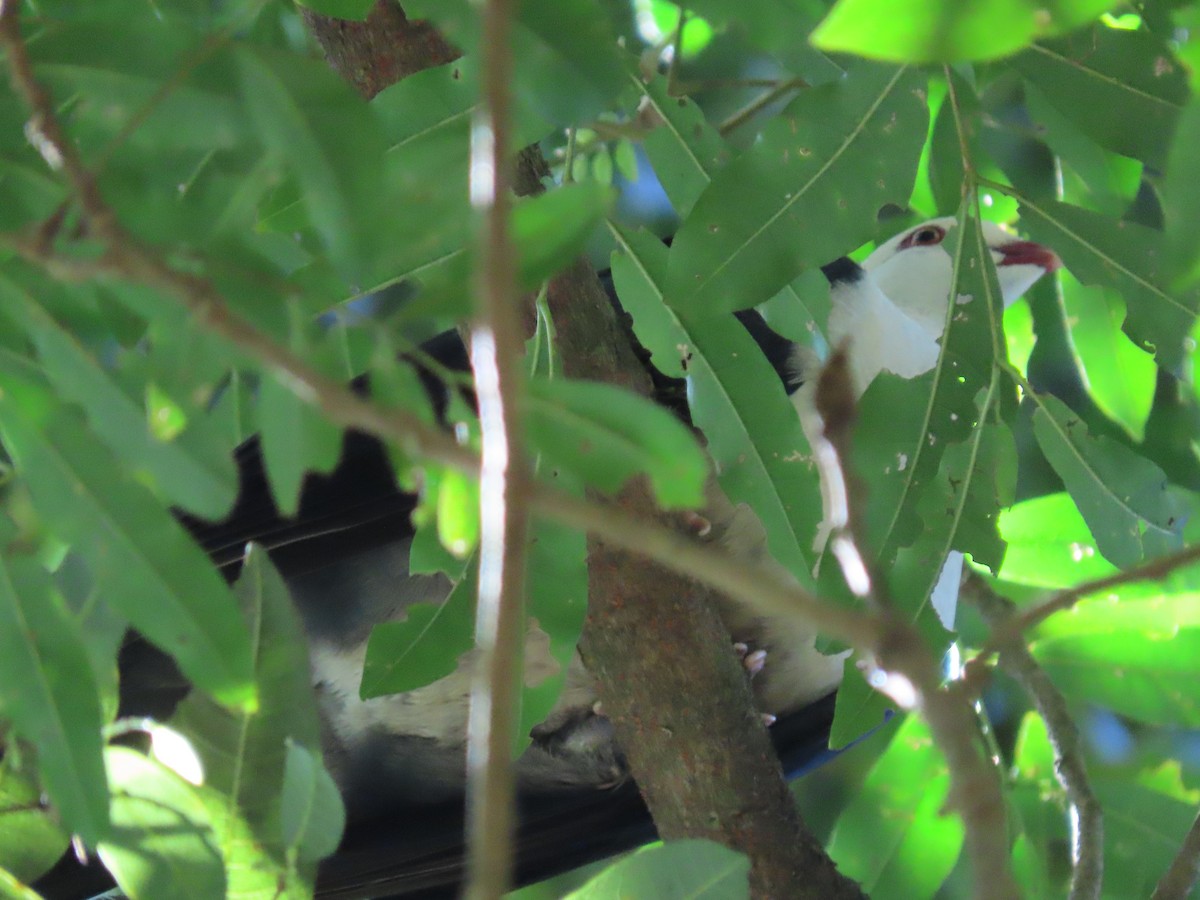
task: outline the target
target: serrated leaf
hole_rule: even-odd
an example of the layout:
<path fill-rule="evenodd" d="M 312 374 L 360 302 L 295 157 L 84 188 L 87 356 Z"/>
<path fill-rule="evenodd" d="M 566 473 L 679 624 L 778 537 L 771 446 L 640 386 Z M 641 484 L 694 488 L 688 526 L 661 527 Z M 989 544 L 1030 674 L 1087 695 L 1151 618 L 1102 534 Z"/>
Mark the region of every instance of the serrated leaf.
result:
<path fill-rule="evenodd" d="M 702 505 L 709 464 L 689 430 L 668 412 L 644 398 L 614 386 L 596 382 L 531 379 L 524 412 L 530 444 L 550 462 L 572 472 L 588 484 L 613 493 L 635 474 L 646 474 L 659 504 L 667 508 Z"/>
<path fill-rule="evenodd" d="M 1115 0 L 1001 0 L 980 4 L 966 4 L 954 0 L 840 0 L 809 38 L 816 47 L 829 51 L 853 53 L 874 59 L 915 63 L 977 61 L 995 59 L 1016 52 L 1037 38 L 1064 34 L 1090 21 L 1115 4 Z"/>
<path fill-rule="evenodd" d="M 125 747 L 108 747 L 105 752 L 105 761 L 113 795 L 111 807 L 112 831 L 97 847 L 98 854 L 129 900 L 156 900 L 177 894 L 183 884 L 196 897 L 224 897 L 226 882 L 221 856 L 217 848 L 210 815 L 197 793 L 198 789 L 155 761 Z"/>
<path fill-rule="evenodd" d="M 1187 336 L 1200 304 L 1200 289 L 1194 287 L 1177 292 L 1169 286 L 1162 233 L 1131 222 L 1113 219 L 1081 208 L 1046 200 L 1035 201 L 1020 196 L 1022 223 L 1033 239 L 1053 248 L 1073 275 L 1083 284 L 1103 286 L 1114 290 L 1125 301 L 1127 314 L 1123 328 L 1137 344 L 1153 349 L 1160 366 L 1173 370 L 1182 360 Z"/>
<path fill-rule="evenodd" d="M 691 839 L 646 847 L 610 866 L 583 886 L 567 895 L 565 900 L 599 900 L 612 897 L 652 897 L 670 900 L 733 900 L 749 897 L 749 862 L 745 855 L 708 841 Z"/>
<path fill-rule="evenodd" d="M 950 787 L 949 770 L 926 725 L 914 715 L 904 720 L 888 747 L 869 772 L 863 786 L 840 815 L 829 845 L 829 852 L 843 873 L 861 883 L 864 890 L 879 898 L 905 898 L 933 896 L 957 860 L 965 832 L 960 818 L 943 814 Z"/>
<path fill-rule="evenodd" d="M 63 408 L 22 360 L 6 355 L 0 358 L 0 431 L 44 521 L 87 560 L 106 600 L 127 617 L 133 626 L 174 656 L 189 679 L 228 704 L 253 706 L 255 701 L 247 633 L 236 613 L 233 599 L 203 553 L 191 541 L 183 529 L 145 489 L 122 474 L 122 468 L 68 409 Z"/>
<path fill-rule="evenodd" d="M 0 562 L 0 714 L 11 722 L 18 735 L 29 741 L 37 750 L 41 778 L 69 826 L 92 844 L 106 835 L 109 827 L 107 810 L 108 794 L 103 768 L 100 705 L 81 630 L 51 587 L 49 576 L 30 558 L 12 558 Z"/>
<path fill-rule="evenodd" d="M 1108 150 L 1142 160 L 1155 168 L 1164 165 L 1169 138 L 1188 93 L 1186 74 L 1163 40 L 1146 30 L 1130 31 L 1097 25 L 1063 39 L 1036 44 L 1010 62 L 1012 66 L 1041 91 L 1047 100 L 1089 137 Z"/>
<path fill-rule="evenodd" d="M 902 205 L 910 193 L 927 124 L 925 77 L 915 70 L 861 64 L 839 82 L 812 88 L 792 102 L 751 149 L 722 169 L 702 195 L 677 234 L 671 251 L 666 293 L 668 304 L 693 318 L 749 307 L 769 298 L 806 268 L 824 264 L 874 235 L 877 210 L 889 201 Z"/>
<path fill-rule="evenodd" d="M 1179 548 L 1182 542 L 1183 511 L 1179 502 L 1169 491 L 1166 477 L 1159 467 L 1120 444 L 1104 436 L 1091 436 L 1084 422 L 1060 401 L 1050 395 L 1037 395 L 1033 421 L 1034 434 L 1045 456 L 1063 481 L 1087 523 L 1102 554 L 1115 565 L 1124 568 Z"/>

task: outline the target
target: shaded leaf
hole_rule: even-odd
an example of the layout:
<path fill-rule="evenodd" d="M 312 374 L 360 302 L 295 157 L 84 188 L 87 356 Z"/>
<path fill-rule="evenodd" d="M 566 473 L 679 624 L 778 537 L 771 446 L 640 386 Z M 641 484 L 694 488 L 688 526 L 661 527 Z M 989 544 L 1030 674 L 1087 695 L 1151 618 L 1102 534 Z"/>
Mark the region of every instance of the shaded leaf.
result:
<path fill-rule="evenodd" d="M 286 761 L 282 787 L 281 816 L 283 827 L 283 846 L 302 863 L 312 864 L 334 852 L 340 842 L 345 822 L 345 812 L 338 789 L 316 754 L 295 741 L 289 739 L 286 744 Z"/>
<path fill-rule="evenodd" d="M 612 257 L 613 280 L 624 308 L 630 312 L 639 341 L 651 351 L 653 363 L 667 375 L 690 378 L 690 406 L 694 423 L 704 431 L 721 484 L 733 503 L 746 502 L 753 508 L 766 527 L 771 554 L 803 584 L 812 584 L 810 548 L 820 514 L 819 484 L 800 421 L 775 372 L 742 326 L 733 319 L 716 318 L 699 323 L 682 317 L 663 302 L 668 250 L 650 233 L 616 231 L 620 249 Z"/>
<path fill-rule="evenodd" d="M 722 169 L 702 195 L 678 232 L 671 251 L 666 293 L 668 303 L 693 318 L 750 307 L 769 298 L 807 267 L 824 264 L 874 235 L 877 210 L 888 201 L 902 205 L 909 195 L 927 123 L 925 78 L 915 70 L 863 64 L 838 82 L 811 88 L 791 103 L 751 149 Z"/>
<path fill-rule="evenodd" d="M 705 840 L 679 840 L 664 844 L 656 844 L 642 849 L 607 868 L 583 887 L 567 895 L 566 900 L 597 900 L 613 897 L 654 897 L 666 900 L 732 900 L 749 896 L 749 863 L 745 855 Z"/>
<path fill-rule="evenodd" d="M 119 465 L 68 410 L 60 407 L 33 371 L 14 356 L 0 356 L 0 431 L 44 521 L 87 560 L 106 600 L 127 617 L 132 625 L 175 657 L 188 678 L 223 702 L 253 706 L 255 693 L 251 676 L 248 638 L 227 590 L 207 559 L 178 524 L 145 489 L 125 475 Z"/>
<path fill-rule="evenodd" d="M 69 614 L 44 570 L 31 558 L 11 558 L 0 564 L 0 714 L 10 721 L 17 733 L 36 747 L 41 778 L 70 828 L 92 843 L 108 833 L 107 792 L 102 758 L 101 710 L 81 628 Z"/>
<path fill-rule="evenodd" d="M 703 504 L 703 487 L 708 471 L 708 464 L 690 431 L 669 413 L 646 399 L 611 385 L 596 382 L 531 379 L 525 416 L 530 445 L 552 463 L 574 473 L 590 485 L 614 493 L 633 475 L 646 473 L 658 502 L 665 507 L 697 506 Z"/>
<path fill-rule="evenodd" d="M 1180 503 L 1169 491 L 1166 478 L 1159 467 L 1120 444 L 1104 436 L 1091 437 L 1085 424 L 1060 401 L 1050 395 L 1038 395 L 1033 420 L 1034 433 L 1043 452 L 1063 481 L 1095 537 L 1100 552 L 1112 563 L 1123 569 L 1180 547 L 1183 513 Z"/>
<path fill-rule="evenodd" d="M 32 882 L 50 869 L 67 848 L 71 836 L 43 801 L 40 786 L 31 779 L 28 773 L 18 768 L 11 756 L 7 756 L 0 770 L 0 857 L 4 869 L 18 880 Z"/>
<path fill-rule="evenodd" d="M 1011 61 L 1011 65 L 1042 92 L 1046 99 L 1090 138 L 1108 150 L 1142 160 L 1159 168 L 1165 162 L 1167 143 L 1188 93 L 1186 74 L 1162 39 L 1146 30 L 1131 31 L 1097 25 L 1066 38 L 1039 43 Z"/>

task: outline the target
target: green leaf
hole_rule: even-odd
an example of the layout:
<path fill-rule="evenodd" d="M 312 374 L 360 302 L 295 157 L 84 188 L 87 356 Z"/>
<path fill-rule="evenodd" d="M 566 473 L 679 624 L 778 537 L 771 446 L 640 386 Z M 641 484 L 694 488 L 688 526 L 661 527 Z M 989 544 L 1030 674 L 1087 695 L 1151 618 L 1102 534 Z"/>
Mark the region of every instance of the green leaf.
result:
<path fill-rule="evenodd" d="M 697 105 L 686 96 L 670 96 L 667 77 L 655 74 L 648 79 L 637 63 L 630 59 L 626 65 L 626 76 L 641 95 L 638 111 L 638 123 L 649 129 L 642 139 L 642 146 L 677 215 L 685 220 L 697 199 L 723 164 L 732 156 L 731 151 Z"/>
<path fill-rule="evenodd" d="M 1194 806 L 1117 778 L 1093 778 L 1093 785 L 1104 814 L 1105 895 L 1114 898 L 1149 896 L 1179 851 L 1196 813 Z"/>
<path fill-rule="evenodd" d="M 379 121 L 364 101 L 330 71 L 325 62 L 247 48 L 236 54 L 243 101 L 266 149 L 284 161 L 303 189 L 304 206 L 337 268 L 350 278 L 362 276 L 384 237 L 374 226 L 385 219 L 389 192 L 380 188 L 379 167 L 386 150 Z"/>
<path fill-rule="evenodd" d="M 1185 71 L 1162 40 L 1148 31 L 1115 29 L 1098 25 L 1063 39 L 1037 44 L 1010 62 L 1014 69 L 1033 84 L 1057 110 L 1100 146 L 1160 168 L 1166 162 L 1166 149 L 1188 91 Z"/>
<path fill-rule="evenodd" d="M 801 94 L 765 131 L 752 148 L 718 172 L 676 235 L 670 256 L 666 295 L 668 304 L 693 318 L 750 307 L 773 296 L 805 268 L 825 264 L 874 235 L 877 211 L 887 202 L 904 205 L 910 192 L 927 124 L 926 79 L 916 70 L 861 64 L 839 82 L 815 87 Z"/>
<path fill-rule="evenodd" d="M 1177 132 L 1171 145 L 1164 186 L 1161 192 L 1165 221 L 1164 229 L 1171 252 L 1171 272 L 1193 283 L 1200 278 L 1200 188 L 1195 177 L 1200 145 L 1200 99 L 1193 98 L 1181 115 Z"/>
<path fill-rule="evenodd" d="M 943 814 L 950 787 L 949 771 L 924 722 L 912 715 L 899 728 L 888 747 L 870 771 L 863 786 L 839 817 L 828 850 L 843 874 L 858 881 L 873 898 L 905 898 L 933 896 L 957 860 L 963 840 L 964 829 L 960 818 Z"/>
<path fill-rule="evenodd" d="M 532 379 L 529 383 L 526 413 L 527 432 L 531 445 L 549 461 L 573 473 L 592 486 L 614 493 L 633 475 L 646 473 L 658 502 L 666 508 L 702 505 L 709 465 L 689 429 L 667 411 L 644 398 L 614 386 L 597 382 Z"/>
<path fill-rule="evenodd" d="M 518 281 L 521 286 L 531 289 L 572 262 L 582 251 L 587 240 L 607 214 L 617 196 L 610 186 L 593 182 L 561 186 L 538 196 L 519 201 L 513 211 L 512 234 L 518 253 Z"/>
<path fill-rule="evenodd" d="M 430 599 L 411 603 L 404 607 L 404 619 L 379 623 L 372 629 L 365 655 L 360 695 L 364 699 L 416 690 L 454 673 L 459 664 L 459 657 L 474 647 L 474 615 L 478 584 L 478 562 L 473 556 L 460 581 L 449 592 L 445 578 L 431 577 L 423 580 L 425 596 Z"/>
<path fill-rule="evenodd" d="M 816 473 L 808 463 L 810 451 L 798 417 L 775 372 L 737 320 L 717 318 L 699 322 L 682 317 L 663 302 L 668 249 L 652 234 L 614 229 L 619 248 L 612 258 L 613 280 L 624 308 L 632 315 L 638 340 L 651 351 L 653 363 L 668 376 L 690 378 L 690 406 L 694 423 L 706 434 L 709 454 L 716 466 L 721 484 L 732 501 L 749 503 L 766 527 L 771 554 L 803 584 L 812 585 L 810 548 L 820 513 L 820 491 Z"/>
<path fill-rule="evenodd" d="M 99 362 L 70 330 L 55 320 L 34 295 L 14 280 L 0 277 L 0 308 L 11 320 L 23 327 L 37 348 L 43 371 L 63 399 L 81 405 L 93 430 L 132 470 L 140 473 L 155 489 L 183 508 L 214 520 L 227 514 L 236 496 L 236 471 L 227 449 L 199 432 L 196 440 L 161 440 L 153 434 L 144 405 L 133 398 L 116 382 L 116 374 Z"/>
<path fill-rule="evenodd" d="M 576 658 L 576 649 L 586 613 L 588 593 L 587 538 L 584 533 L 538 517 L 532 524 L 528 552 L 528 573 L 526 579 L 527 618 L 530 629 L 535 624 L 548 638 L 550 656 L 557 665 L 557 670 L 535 668 L 529 664 L 535 654 L 527 652 L 525 677 L 522 690 L 519 736 L 525 739 L 533 727 L 545 720 L 554 707 L 565 684 L 568 670 Z M 556 489 L 582 494 L 582 487 L 567 472 L 554 472 Z"/>
<path fill-rule="evenodd" d="M 176 658 L 187 677 L 225 704 L 253 706 L 255 701 L 247 633 L 235 611 L 233 599 L 209 562 L 180 526 L 144 488 L 125 475 L 117 461 L 89 434 L 75 415 L 61 406 L 24 362 L 10 355 L 0 357 L 0 431 L 43 521 L 88 561 L 103 597 L 131 621 L 132 625 Z"/>
<path fill-rule="evenodd" d="M 369 12 L 375 4 L 375 0 L 297 0 L 298 4 L 324 15 L 340 19 L 362 21 L 366 19 Z"/>
<path fill-rule="evenodd" d="M 1157 370 L 1152 357 L 1134 344 L 1120 331 L 1126 308 L 1123 298 L 1110 289 L 1083 286 L 1068 275 L 1059 279 L 1072 350 L 1090 395 L 1102 412 L 1117 422 L 1136 441 L 1142 441 L 1154 398 Z"/>
<path fill-rule="evenodd" d="M 312 692 L 304 633 L 284 583 L 262 548 L 252 543 L 234 588 L 243 621 L 252 637 L 253 670 L 259 693 L 259 705 L 256 711 L 228 710 L 195 691 L 183 701 L 171 723 L 191 740 L 203 764 L 206 785 L 222 794 L 228 811 L 236 811 L 253 830 L 259 843 L 282 858 L 282 847 L 276 832 L 279 813 L 279 798 L 284 782 L 287 741 L 319 749 L 318 719 Z"/>
<path fill-rule="evenodd" d="M 309 471 L 328 472 L 337 464 L 342 448 L 342 431 L 329 422 L 305 400 L 300 398 L 282 377 L 272 374 L 263 380 L 260 390 L 258 412 L 263 458 L 275 502 L 284 515 L 296 514 L 305 477 Z"/>
<path fill-rule="evenodd" d="M 129 900 L 157 900 L 178 894 L 184 884 L 192 897 L 225 897 L 225 875 L 208 811 L 198 795 L 198 789 L 155 761 L 125 747 L 108 747 L 104 755 L 113 795 L 111 810 L 113 828 L 108 837 L 97 846 L 99 856 Z"/>
<path fill-rule="evenodd" d="M 999 520 L 999 531 L 1008 548 L 997 577 L 1002 581 L 1064 590 L 1083 581 L 1115 574 L 1117 569 L 1099 554 L 1094 539 L 1070 494 L 1056 493 L 1025 501 L 1001 512 Z"/>
<path fill-rule="evenodd" d="M 1179 548 L 1182 542 L 1183 510 L 1179 501 L 1169 492 L 1166 477 L 1160 468 L 1119 443 L 1103 436 L 1091 437 L 1085 424 L 1060 401 L 1050 395 L 1036 395 L 1037 407 L 1033 415 L 1033 427 L 1039 446 L 1064 483 L 1087 523 L 1102 554 L 1115 565 L 1124 568 Z"/>
<path fill-rule="evenodd" d="M 31 882 L 49 870 L 68 847 L 70 835 L 42 799 L 40 786 L 31 779 L 27 773 L 17 768 L 12 756 L 7 756 L 0 768 L 0 858 L 5 869 L 19 880 Z"/>
<path fill-rule="evenodd" d="M 1059 689 L 1071 700 L 1101 705 L 1130 718 L 1151 724 L 1194 728 L 1200 725 L 1200 593 L 1182 592 L 1140 598 L 1123 596 L 1118 604 L 1106 596 L 1078 603 L 1068 616 L 1052 617 L 1035 630 L 1029 649 Z"/>
<path fill-rule="evenodd" d="M 663 900 L 732 900 L 749 897 L 749 863 L 746 856 L 709 841 L 690 839 L 654 845 L 639 850 L 607 868 L 581 888 L 568 894 L 564 900 L 600 900 L 613 897 L 654 897 Z"/>
<path fill-rule="evenodd" d="M 17 734 L 29 741 L 37 750 L 41 778 L 70 828 L 92 844 L 108 832 L 107 795 L 102 757 L 101 710 L 82 631 L 52 587 L 48 575 L 30 558 L 11 558 L 0 563 L 0 715 L 10 720 Z"/>
<path fill-rule="evenodd" d="M 952 0 L 840 0 L 809 38 L 816 47 L 829 51 L 854 53 L 870 58 L 899 62 L 921 63 L 995 59 L 1016 52 L 1037 38 L 1064 34 L 1092 20 L 1115 4 L 1115 0 L 996 0 L 985 3 L 964 3 Z"/>
<path fill-rule="evenodd" d="M 345 823 L 345 811 L 337 787 L 316 754 L 295 741 L 288 740 L 286 746 L 286 759 L 282 790 L 281 812 L 283 846 L 302 863 L 313 864 L 336 851 L 341 838 Z"/>
<path fill-rule="evenodd" d="M 438 483 L 437 518 L 439 542 L 456 557 L 465 558 L 474 550 L 478 542 L 480 525 L 478 481 L 458 471 L 448 470 L 442 473 Z"/>
<path fill-rule="evenodd" d="M 1185 291 L 1175 291 L 1169 285 L 1162 233 L 1131 222 L 1117 220 L 1067 204 L 1020 197 L 1022 223 L 1033 239 L 1054 248 L 1072 274 L 1083 284 L 1110 288 L 1125 301 L 1127 313 L 1123 328 L 1136 343 L 1154 351 L 1160 367 L 1175 369 L 1183 358 L 1187 336 L 1200 304 L 1200 289 L 1193 287 Z"/>

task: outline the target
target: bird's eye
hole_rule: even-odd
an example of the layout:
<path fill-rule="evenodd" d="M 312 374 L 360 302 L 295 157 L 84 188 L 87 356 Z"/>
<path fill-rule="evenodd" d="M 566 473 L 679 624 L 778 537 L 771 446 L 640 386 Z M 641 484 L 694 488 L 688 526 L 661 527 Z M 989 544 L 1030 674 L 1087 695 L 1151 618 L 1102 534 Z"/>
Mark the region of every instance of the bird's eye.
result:
<path fill-rule="evenodd" d="M 897 249 L 903 250 L 919 246 L 935 246 L 941 244 L 945 236 L 945 229 L 937 225 L 930 224 L 922 226 L 906 235 L 900 243 Z"/>

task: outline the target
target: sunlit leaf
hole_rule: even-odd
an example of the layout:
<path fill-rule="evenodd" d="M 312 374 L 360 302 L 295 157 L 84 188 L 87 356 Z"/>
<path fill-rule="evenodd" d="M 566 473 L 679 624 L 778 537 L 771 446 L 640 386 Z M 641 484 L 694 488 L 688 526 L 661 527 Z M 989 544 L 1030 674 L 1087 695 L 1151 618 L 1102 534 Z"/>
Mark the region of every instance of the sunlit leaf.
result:
<path fill-rule="evenodd" d="M 957 817 L 943 814 L 950 783 L 948 767 L 923 721 L 913 716 L 901 725 L 884 754 L 876 761 L 863 786 L 840 816 L 828 849 L 841 871 L 860 882 L 873 898 L 907 898 L 933 895 L 956 861 L 963 841 L 963 825 Z"/>
<path fill-rule="evenodd" d="M 840 0 L 812 34 L 811 41 L 821 49 L 852 53 L 883 60 L 919 63 L 993 59 L 1016 52 L 1037 38 L 1063 34 L 1092 20 L 1115 4 L 1113 0 L 1005 0 L 979 4 L 966 4 L 952 0 Z"/>

